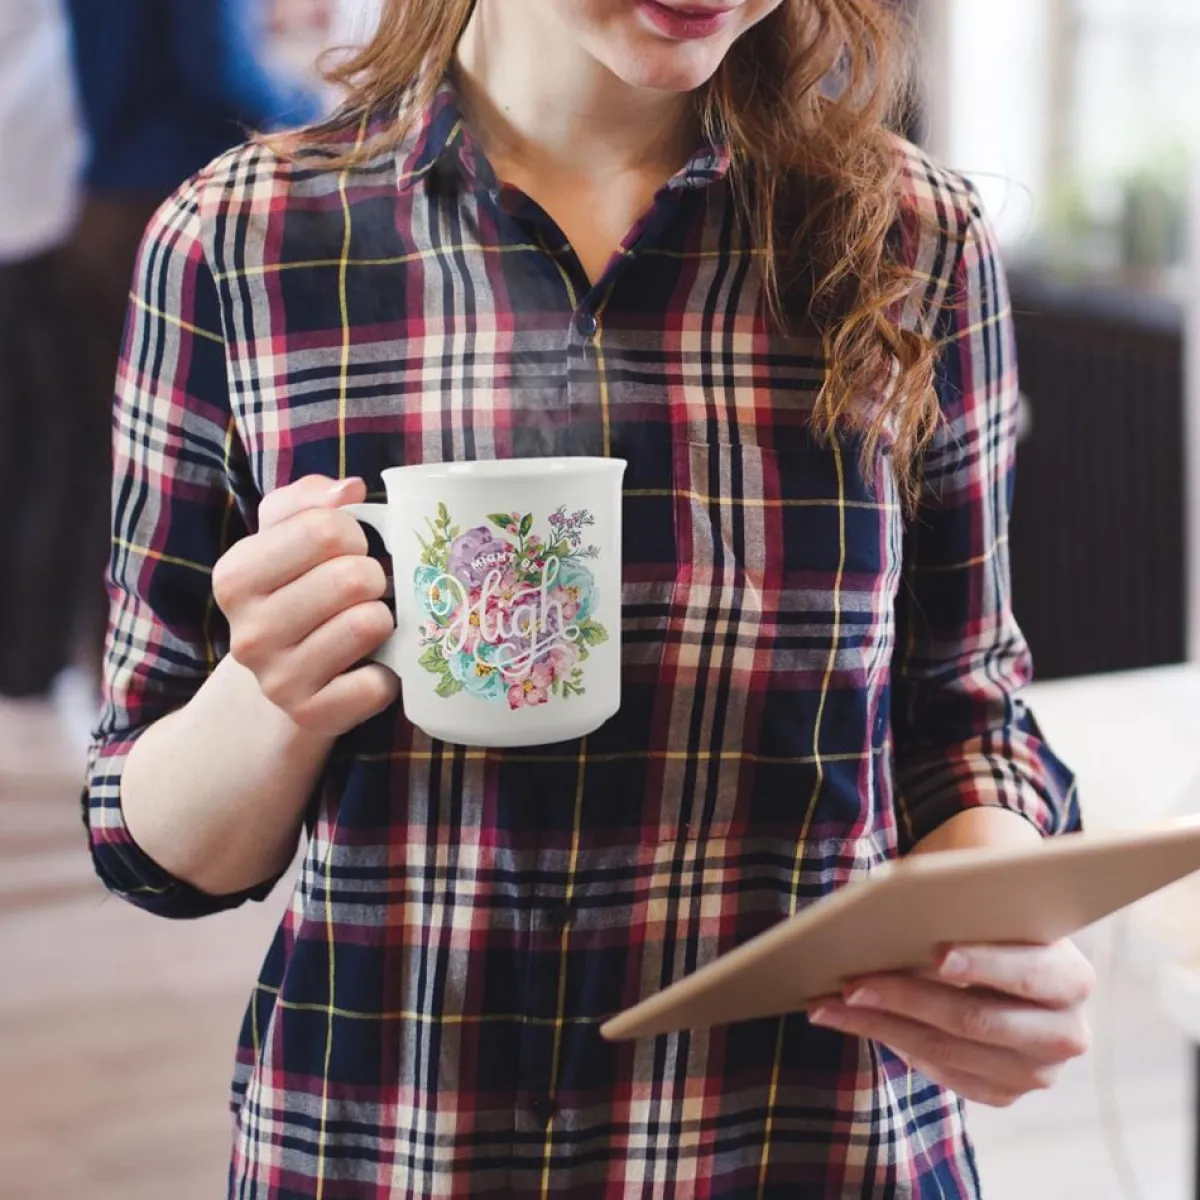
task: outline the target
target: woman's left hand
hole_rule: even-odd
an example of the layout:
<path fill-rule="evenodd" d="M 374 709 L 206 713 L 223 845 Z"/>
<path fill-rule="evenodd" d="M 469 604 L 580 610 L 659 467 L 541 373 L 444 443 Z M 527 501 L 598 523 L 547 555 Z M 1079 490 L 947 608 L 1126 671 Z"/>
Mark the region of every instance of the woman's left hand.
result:
<path fill-rule="evenodd" d="M 1083 1009 L 1094 987 L 1095 975 L 1090 963 L 1071 941 L 1063 941 L 1048 947 L 999 946 L 955 947 L 945 953 L 933 974 L 898 973 L 860 979 L 846 989 L 842 1001 L 823 1000 L 810 1011 L 811 1023 L 883 1043 L 913 1068 L 966 1099 L 1003 1108 L 1029 1092 L 1051 1086 L 1066 1061 L 1088 1052 L 1091 1034 Z"/>

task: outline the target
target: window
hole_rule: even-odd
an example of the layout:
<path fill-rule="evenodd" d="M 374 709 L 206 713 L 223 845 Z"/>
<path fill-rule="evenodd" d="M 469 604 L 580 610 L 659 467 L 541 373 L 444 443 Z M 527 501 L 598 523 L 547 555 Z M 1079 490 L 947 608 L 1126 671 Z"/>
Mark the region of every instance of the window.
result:
<path fill-rule="evenodd" d="M 1161 270 L 1182 259 L 1188 159 L 1200 153 L 1200 7 L 1196 0 L 1008 0 L 1002 5 L 982 4 L 977 0 L 926 0 L 920 17 L 924 25 L 934 152 L 978 182 L 1004 241 L 1089 268 Z"/>

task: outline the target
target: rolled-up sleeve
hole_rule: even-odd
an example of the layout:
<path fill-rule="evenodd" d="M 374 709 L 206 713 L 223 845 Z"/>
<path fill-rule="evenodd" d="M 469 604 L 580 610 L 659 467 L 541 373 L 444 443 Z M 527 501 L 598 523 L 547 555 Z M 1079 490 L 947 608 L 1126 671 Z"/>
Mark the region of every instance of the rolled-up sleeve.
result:
<path fill-rule="evenodd" d="M 976 196 L 970 192 L 964 230 L 958 242 L 952 283 L 937 320 L 936 335 L 942 347 L 935 376 L 942 420 L 924 461 L 920 502 L 906 532 L 903 576 L 897 598 L 892 713 L 898 817 L 902 850 L 907 849 L 961 811 L 975 807 L 1002 807 L 1024 816 L 1046 836 L 1079 826 L 1073 778 L 1044 740 L 1021 695 L 1032 674 L 1031 654 L 1013 613 L 1008 540 L 1018 413 L 1017 367 L 1010 302 L 995 239 Z"/>
<path fill-rule="evenodd" d="M 163 206 L 149 226 L 138 262 L 116 388 L 114 416 L 113 535 L 109 587 L 112 602 L 105 668 L 104 707 L 90 754 L 83 812 L 95 868 L 108 889 L 144 909 L 169 917 L 191 918 L 233 907 L 270 889 L 223 897 L 210 896 L 173 877 L 139 849 L 125 823 L 121 805 L 122 774 L 133 745 L 151 724 L 188 703 L 228 650 L 228 629 L 212 598 L 211 575 L 215 560 L 247 529 L 233 478 L 236 463 L 243 462 L 230 405 L 219 299 L 202 244 L 199 204 L 203 185 L 193 181 Z"/>

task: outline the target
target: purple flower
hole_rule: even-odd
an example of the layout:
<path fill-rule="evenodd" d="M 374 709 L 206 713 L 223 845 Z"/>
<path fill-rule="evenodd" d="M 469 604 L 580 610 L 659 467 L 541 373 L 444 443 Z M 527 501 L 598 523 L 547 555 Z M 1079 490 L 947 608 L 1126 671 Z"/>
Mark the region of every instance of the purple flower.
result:
<path fill-rule="evenodd" d="M 486 526 L 479 526 L 466 531 L 451 544 L 448 566 L 448 572 L 473 588 L 481 587 L 491 572 L 504 566 L 512 556 L 512 549 L 508 542 L 497 539 Z"/>

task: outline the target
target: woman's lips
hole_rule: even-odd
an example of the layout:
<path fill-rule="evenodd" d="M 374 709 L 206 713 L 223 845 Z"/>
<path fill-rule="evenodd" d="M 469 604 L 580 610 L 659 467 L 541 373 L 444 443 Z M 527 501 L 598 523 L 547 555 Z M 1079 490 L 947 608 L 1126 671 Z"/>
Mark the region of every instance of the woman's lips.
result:
<path fill-rule="evenodd" d="M 678 6 L 662 3 L 657 0 L 638 0 L 638 7 L 659 32 L 669 38 L 682 41 L 701 40 L 715 35 L 725 27 L 736 10 L 731 7 L 718 8 L 699 5 L 687 6 Z"/>

